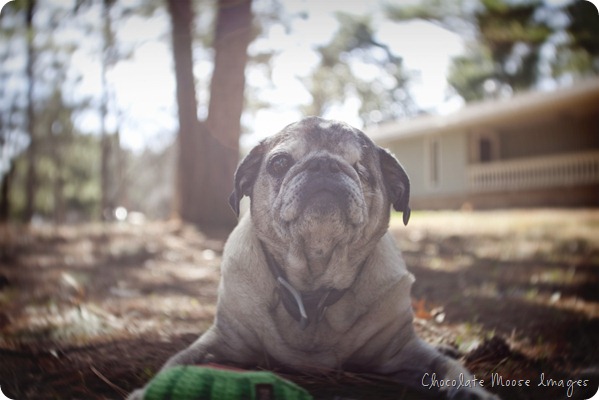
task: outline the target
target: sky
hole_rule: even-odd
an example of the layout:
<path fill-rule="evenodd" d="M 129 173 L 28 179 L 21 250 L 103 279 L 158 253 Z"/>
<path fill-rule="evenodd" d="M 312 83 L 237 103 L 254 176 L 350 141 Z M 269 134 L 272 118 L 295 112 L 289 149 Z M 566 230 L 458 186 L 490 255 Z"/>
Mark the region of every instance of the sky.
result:
<path fill-rule="evenodd" d="M 251 128 L 242 138 L 242 146 L 251 146 L 264 137 L 275 133 L 302 116 L 298 107 L 311 101 L 311 96 L 300 81 L 314 69 L 319 61 L 315 48 L 328 42 L 339 27 L 333 13 L 340 10 L 359 15 L 372 14 L 378 28 L 376 37 L 404 59 L 404 65 L 417 76 L 410 88 L 419 107 L 440 112 L 449 112 L 461 106 L 461 100 L 444 101 L 447 86 L 445 78 L 451 56 L 459 55 L 463 48 L 462 40 L 458 36 L 435 25 L 422 21 L 394 23 L 384 19 L 379 8 L 381 2 L 367 1 L 321 1 L 283 0 L 284 10 L 288 17 L 304 14 L 304 18 L 290 18 L 290 30 L 279 24 L 273 25 L 259 38 L 250 45 L 249 51 L 274 50 L 272 81 L 268 81 L 264 73 L 248 68 L 246 75 L 248 84 L 260 88 L 260 98 L 274 105 L 243 117 L 243 125 Z M 173 76 L 170 44 L 167 39 L 170 28 L 168 16 L 159 12 L 151 20 L 134 16 L 118 27 L 118 45 L 135 48 L 130 60 L 121 61 L 108 71 L 108 82 L 114 89 L 111 100 L 119 111 L 107 120 L 109 129 L 119 122 L 122 142 L 128 148 L 141 149 L 145 146 L 160 147 L 172 139 L 172 132 L 176 131 L 175 85 Z M 100 67 L 97 55 L 100 43 L 91 43 L 78 51 L 71 60 L 77 70 L 85 71 L 80 86 L 81 95 L 92 95 L 100 92 Z M 204 117 L 208 94 L 202 89 L 209 80 L 212 66 L 200 48 L 195 47 L 195 73 L 200 83 L 198 93 L 200 108 L 197 115 Z M 331 109 L 326 117 L 340 119 L 360 128 L 363 122 L 358 118 L 359 100 L 349 97 L 345 103 Z M 76 121 L 80 126 L 89 127 L 99 126 L 99 115 L 92 110 L 78 116 Z M 83 18 L 97 19 L 99 10 L 91 8 Z M 359 72 L 361 76 L 374 73 L 363 66 Z"/>
<path fill-rule="evenodd" d="M 147 145 L 158 148 L 168 144 L 177 128 L 175 101 L 175 86 L 169 37 L 170 29 L 170 22 L 164 10 L 160 10 L 151 17 L 133 16 L 117 27 L 119 47 L 133 49 L 130 58 L 118 62 L 107 70 L 107 79 L 109 90 L 110 117 L 106 121 L 107 129 L 112 130 L 119 124 L 122 143 L 125 147 L 136 150 L 142 149 Z M 97 96 L 101 91 L 101 66 L 99 58 L 101 41 L 80 47 L 71 60 L 76 70 L 84 71 L 80 85 L 80 96 Z M 98 127 L 100 123 L 100 115 L 93 109 L 78 116 L 76 123 L 86 127 Z M 98 22 L 99 9 L 92 8 L 82 17 Z"/>
<path fill-rule="evenodd" d="M 313 0 L 280 0 L 289 29 L 279 24 L 271 25 L 263 35 L 250 44 L 249 53 L 275 49 L 277 54 L 273 60 L 272 81 L 261 70 L 248 68 L 246 74 L 248 84 L 259 89 L 260 98 L 274 105 L 252 114 L 246 113 L 241 119 L 250 132 L 242 136 L 242 146 L 248 147 L 301 117 L 299 107 L 311 101 L 311 96 L 299 80 L 312 72 L 319 60 L 314 48 L 328 42 L 338 27 L 333 13 L 339 10 L 359 15 L 372 14 L 377 40 L 388 45 L 392 51 L 403 58 L 404 65 L 415 77 L 411 83 L 410 90 L 418 106 L 429 111 L 446 114 L 458 109 L 464 104 L 458 97 L 446 98 L 447 88 L 446 76 L 451 58 L 464 52 L 464 42 L 459 36 L 431 23 L 417 20 L 398 24 L 385 19 L 380 9 L 383 0 L 374 1 L 362 0 L 331 1 Z M 170 43 L 170 23 L 166 10 L 162 9 L 149 18 L 134 15 L 115 25 L 118 36 L 119 47 L 132 50 L 130 58 L 117 63 L 108 70 L 107 78 L 110 88 L 110 116 L 106 122 L 109 129 L 119 126 L 123 145 L 131 149 L 140 150 L 147 146 L 159 148 L 171 142 L 177 129 L 174 79 Z M 81 74 L 80 81 L 70 93 L 74 100 L 88 96 L 97 99 L 101 89 L 100 57 L 102 46 L 99 35 L 94 35 L 77 49 L 70 62 L 73 74 Z M 194 50 L 194 71 L 198 82 L 199 118 L 205 117 L 208 97 L 207 89 L 212 67 L 210 53 L 198 45 Z M 77 29 L 87 23 L 101 28 L 100 8 L 99 4 L 79 14 L 73 28 L 65 28 L 55 35 L 62 41 L 76 40 L 81 33 Z M 332 108 L 325 117 L 341 119 L 361 129 L 362 123 L 358 116 L 359 99 L 349 97 L 344 103 Z M 99 113 L 94 109 L 77 115 L 75 123 L 86 132 L 98 132 L 100 124 Z M 357 65 L 361 77 L 376 73 L 364 65 Z M 272 4 L 268 0 L 254 0 L 255 11 Z M 58 4 L 72 3 L 73 0 L 44 0 Z M 119 4 L 135 4 L 138 0 L 122 0 Z M 403 5 L 418 0 L 402 0 Z M 567 0 L 546 0 L 553 3 Z"/>

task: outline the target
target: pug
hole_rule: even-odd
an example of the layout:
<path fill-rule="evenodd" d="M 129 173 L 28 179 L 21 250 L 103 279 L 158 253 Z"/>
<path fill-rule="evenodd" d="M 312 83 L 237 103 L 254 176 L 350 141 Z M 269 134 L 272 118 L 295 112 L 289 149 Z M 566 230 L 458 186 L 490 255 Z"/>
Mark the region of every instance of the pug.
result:
<path fill-rule="evenodd" d="M 405 225 L 410 217 L 410 182 L 405 170 L 390 152 L 377 146 L 361 131 L 341 122 L 309 117 L 286 127 L 279 133 L 262 141 L 241 162 L 234 176 L 234 190 L 229 200 L 234 211 L 239 215 L 241 198 L 250 197 L 250 210 L 242 217 L 225 244 L 216 316 L 213 324 L 194 344 L 169 359 L 163 369 L 182 364 L 218 363 L 238 366 L 271 368 L 277 366 L 299 371 L 315 371 L 346 370 L 391 376 L 399 382 L 429 392 L 440 392 L 452 399 L 498 399 L 478 385 L 472 385 L 471 376 L 461 365 L 418 338 L 414 331 L 410 292 L 414 278 L 407 270 L 399 249 L 388 230 L 391 206 L 402 214 Z M 143 389 L 134 392 L 130 399 L 142 398 Z"/>

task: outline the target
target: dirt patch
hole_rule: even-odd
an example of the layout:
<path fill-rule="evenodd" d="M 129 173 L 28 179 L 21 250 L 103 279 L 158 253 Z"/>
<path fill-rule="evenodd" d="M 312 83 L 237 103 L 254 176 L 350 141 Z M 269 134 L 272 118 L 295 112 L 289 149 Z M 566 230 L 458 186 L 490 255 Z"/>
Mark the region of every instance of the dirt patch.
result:
<path fill-rule="evenodd" d="M 139 226 L 119 224 L 22 229 L 3 227 L 0 247 L 0 385 L 4 393 L 14 399 L 117 399 L 146 382 L 170 355 L 190 344 L 213 320 L 223 241 L 211 240 L 190 227 L 176 223 L 147 223 Z M 583 369 L 599 365 L 599 211 L 537 211 L 492 213 L 414 213 L 407 228 L 393 222 L 391 230 L 397 238 L 409 268 L 417 279 L 412 291 L 417 318 L 414 324 L 420 335 L 432 343 L 452 345 L 464 355 L 467 366 L 489 387 L 492 377 L 504 379 L 504 385 L 493 387 L 494 391 L 509 399 L 567 398 L 565 387 L 540 388 L 541 375 L 567 384 L 568 380 L 587 376 Z M 416 398 L 381 378 L 338 373 L 335 377 L 291 377 L 321 398 L 332 398 L 339 394 L 354 398 Z M 506 379 L 530 379 L 532 388 L 504 386 Z M 582 388 L 574 387 L 574 398 L 582 398 Z"/>

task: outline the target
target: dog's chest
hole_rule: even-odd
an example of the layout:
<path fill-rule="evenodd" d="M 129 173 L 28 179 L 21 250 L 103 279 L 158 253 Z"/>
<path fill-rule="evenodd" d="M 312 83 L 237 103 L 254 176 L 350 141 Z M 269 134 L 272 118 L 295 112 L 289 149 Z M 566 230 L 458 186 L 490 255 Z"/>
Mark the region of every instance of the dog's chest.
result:
<path fill-rule="evenodd" d="M 365 307 L 352 306 L 353 295 L 348 294 L 334 305 L 325 311 L 320 321 L 314 321 L 302 330 L 299 322 L 292 318 L 282 304 L 278 305 L 271 313 L 274 330 L 274 336 L 278 339 L 263 343 L 267 348 L 270 347 L 269 352 L 280 354 L 277 358 L 286 363 L 290 361 L 314 363 L 316 361 L 324 367 L 333 368 L 337 367 L 347 359 L 355 350 L 355 346 L 360 344 L 348 340 L 349 337 L 356 337 L 355 330 L 360 328 L 358 322 L 367 311 Z"/>

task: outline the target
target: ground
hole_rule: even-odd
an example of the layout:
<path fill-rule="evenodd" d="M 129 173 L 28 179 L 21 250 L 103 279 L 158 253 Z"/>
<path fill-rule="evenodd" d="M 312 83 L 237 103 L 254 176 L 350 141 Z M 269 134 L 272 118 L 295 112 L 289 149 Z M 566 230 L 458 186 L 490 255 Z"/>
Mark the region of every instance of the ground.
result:
<path fill-rule="evenodd" d="M 192 227 L 175 222 L 149 222 L 141 224 L 93 224 L 58 227 L 0 227 L 0 388 L 12 399 L 119 399 L 151 378 L 169 356 L 186 346 L 210 325 L 214 314 L 223 240 L 208 239 Z M 417 331 L 428 342 L 456 347 L 470 370 L 492 391 L 510 399 L 583 398 L 584 385 L 597 387 L 596 375 L 599 358 L 599 210 L 526 210 L 494 212 L 414 212 L 407 228 L 394 216 L 390 227 L 416 280 L 412 292 Z M 320 398 L 332 398 L 339 394 L 345 398 L 418 398 L 381 378 L 348 374 L 322 377 L 288 376 Z M 514 379 L 530 379 L 529 387 L 511 387 Z M 557 386 L 547 389 L 538 384 L 552 378 Z M 491 377 L 503 378 L 503 386 L 491 385 Z M 568 383 L 574 396 L 568 398 Z"/>

